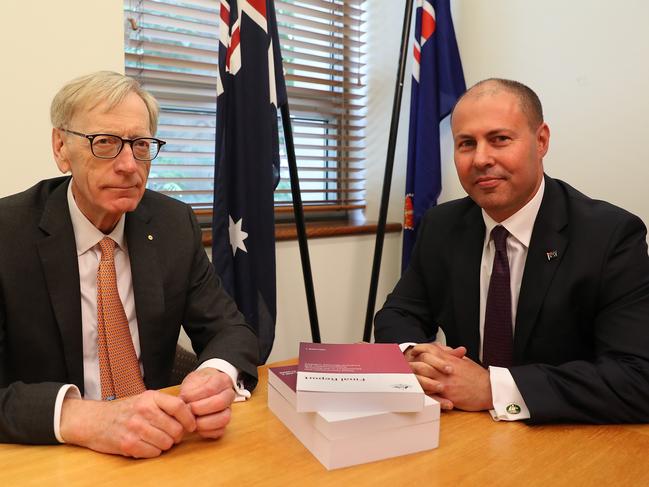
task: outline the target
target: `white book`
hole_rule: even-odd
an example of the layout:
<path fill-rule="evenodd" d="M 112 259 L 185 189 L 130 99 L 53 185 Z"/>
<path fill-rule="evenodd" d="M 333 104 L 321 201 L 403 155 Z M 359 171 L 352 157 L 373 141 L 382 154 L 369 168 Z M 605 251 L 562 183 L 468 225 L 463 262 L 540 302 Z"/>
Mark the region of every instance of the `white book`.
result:
<path fill-rule="evenodd" d="M 296 412 L 296 391 L 290 384 L 296 380 L 296 366 L 269 368 L 268 407 L 327 469 L 339 468 L 436 448 L 439 442 L 439 429 L 440 407 L 438 402 L 426 396 L 424 408 L 418 412 L 390 412 L 384 411 L 366 412 Z"/>

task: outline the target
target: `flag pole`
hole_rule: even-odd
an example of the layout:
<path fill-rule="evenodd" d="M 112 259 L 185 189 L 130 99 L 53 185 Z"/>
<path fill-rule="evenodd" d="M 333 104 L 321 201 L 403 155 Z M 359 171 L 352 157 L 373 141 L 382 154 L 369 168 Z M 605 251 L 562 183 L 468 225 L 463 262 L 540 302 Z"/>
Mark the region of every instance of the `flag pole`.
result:
<path fill-rule="evenodd" d="M 281 105 L 281 112 L 288 163 L 293 204 L 302 268 L 310 325 L 312 340 L 315 344 L 321 342 L 317 313 L 313 281 L 306 233 L 303 206 L 301 196 L 295 152 L 289 106 L 287 102 Z"/>
<path fill-rule="evenodd" d="M 398 130 L 399 118 L 402 95 L 409 35 L 413 8 L 413 0 L 406 0 L 397 75 L 388 143 L 388 147 L 377 230 L 373 262 L 363 337 L 363 341 L 369 342 L 371 337 L 373 320 L 384 239 L 394 161 L 396 141 Z"/>

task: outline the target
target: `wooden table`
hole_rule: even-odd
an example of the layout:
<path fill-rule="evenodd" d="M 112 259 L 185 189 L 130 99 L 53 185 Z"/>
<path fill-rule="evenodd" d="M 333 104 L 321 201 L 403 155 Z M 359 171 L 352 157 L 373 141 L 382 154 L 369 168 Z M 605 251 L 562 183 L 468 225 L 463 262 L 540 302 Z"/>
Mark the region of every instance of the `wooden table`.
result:
<path fill-rule="evenodd" d="M 101 454 L 70 445 L 48 446 L 0 445 L 0 487 L 28 485 L 75 486 L 82 485 L 155 486 L 178 485 L 197 487 L 216 485 L 318 485 L 329 486 L 388 485 L 392 487 L 403 485 L 523 486 L 544 485 L 649 486 L 649 425 L 603 426 L 580 425 L 529 427 L 520 423 L 496 423 L 485 413 L 450 412 L 442 414 L 440 445 L 439 449 L 328 472 L 267 408 L 267 369 L 260 369 L 260 384 L 250 401 L 233 405 L 233 418 L 224 437 L 217 441 L 206 441 L 192 434 L 181 444 L 156 459 L 136 460 Z"/>

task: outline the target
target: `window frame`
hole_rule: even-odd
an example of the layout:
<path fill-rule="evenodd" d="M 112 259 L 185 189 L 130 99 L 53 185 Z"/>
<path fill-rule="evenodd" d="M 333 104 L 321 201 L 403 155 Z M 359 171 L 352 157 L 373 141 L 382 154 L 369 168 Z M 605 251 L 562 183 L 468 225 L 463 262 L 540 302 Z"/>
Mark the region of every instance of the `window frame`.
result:
<path fill-rule="evenodd" d="M 341 219 L 356 218 L 365 210 L 365 189 L 364 142 L 366 90 L 363 81 L 363 0 L 276 0 L 277 17 L 298 163 L 301 191 L 306 219 Z M 189 115 L 213 120 L 213 125 L 207 124 L 204 131 L 215 130 L 216 112 L 216 64 L 218 60 L 218 18 L 219 2 L 207 0 L 125 0 L 125 71 L 140 81 L 160 102 L 161 110 L 159 137 L 169 141 L 169 149 L 180 149 L 172 136 L 182 131 L 167 131 L 165 122 L 185 109 Z M 163 53 L 155 60 L 156 50 L 147 47 L 156 24 L 152 19 L 159 23 L 165 21 L 185 40 L 173 46 L 174 33 L 169 34 L 171 64 L 176 63 L 182 79 L 182 69 L 188 69 L 187 88 L 177 100 L 178 104 L 167 103 L 173 84 L 165 85 L 168 81 L 154 61 L 165 62 Z M 206 72 L 214 71 L 214 106 L 204 103 L 192 104 L 192 99 L 205 99 L 205 79 L 192 74 L 189 66 L 191 59 L 184 46 L 191 44 L 187 33 L 192 17 L 188 12 L 209 17 L 204 24 L 196 23 L 212 34 L 199 37 L 207 41 L 197 46 L 210 46 L 206 56 L 198 56 L 199 65 L 211 57 L 213 62 Z M 278 116 L 282 161 L 280 186 L 276 192 L 275 213 L 277 222 L 291 221 L 293 213 L 281 122 Z M 162 151 L 152 166 L 152 175 L 148 187 L 167 193 L 174 192 L 164 188 L 187 179 L 164 176 L 162 169 L 169 169 L 169 175 L 181 165 L 163 164 L 170 161 Z M 203 205 L 193 204 L 195 212 L 205 225 L 211 221 L 211 189 L 202 192 L 210 194 Z M 329 87 L 328 97 L 322 97 L 322 86 Z M 314 134 L 313 126 L 322 129 L 322 137 Z M 331 30 L 329 40 L 322 32 L 325 27 Z M 201 172 L 204 167 L 209 175 L 209 164 L 201 164 Z M 210 177 L 200 176 L 196 180 L 209 181 Z M 325 58 L 331 61 L 329 66 L 322 64 Z M 206 136 L 206 146 L 214 142 Z M 326 195 L 314 201 L 313 195 Z M 314 46 L 320 46 L 321 51 L 313 51 Z"/>

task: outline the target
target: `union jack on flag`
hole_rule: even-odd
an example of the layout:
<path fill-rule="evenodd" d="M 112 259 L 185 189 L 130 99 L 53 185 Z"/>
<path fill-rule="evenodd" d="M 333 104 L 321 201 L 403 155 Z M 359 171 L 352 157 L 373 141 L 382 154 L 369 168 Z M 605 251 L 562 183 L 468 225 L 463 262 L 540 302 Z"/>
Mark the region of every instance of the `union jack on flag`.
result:
<path fill-rule="evenodd" d="M 279 179 L 278 107 L 287 101 L 273 0 L 221 0 L 220 9 L 219 63 L 217 85 L 216 155 L 215 169 L 212 261 L 226 289 L 235 300 L 247 323 L 254 327 L 259 338 L 261 363 L 265 362 L 271 351 L 274 339 L 276 304 L 274 220 L 274 190 Z"/>
<path fill-rule="evenodd" d="M 419 221 L 427 209 L 436 204 L 441 190 L 441 166 L 439 124 L 451 111 L 456 101 L 466 88 L 450 10 L 450 0 L 418 0 L 416 9 L 413 70 L 405 199 L 404 212 L 404 235 L 402 259 L 402 271 L 407 267 L 415 240 Z"/>

